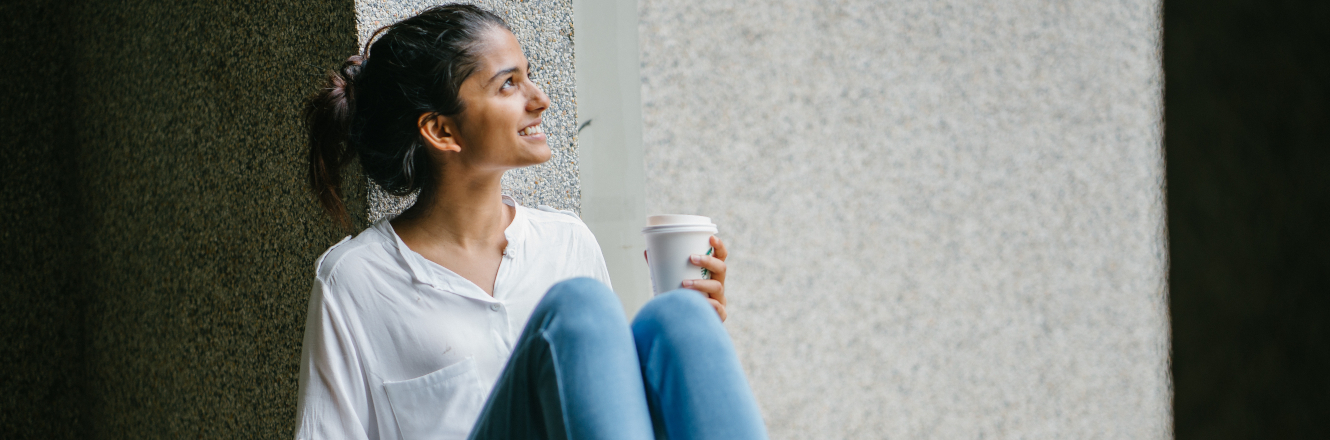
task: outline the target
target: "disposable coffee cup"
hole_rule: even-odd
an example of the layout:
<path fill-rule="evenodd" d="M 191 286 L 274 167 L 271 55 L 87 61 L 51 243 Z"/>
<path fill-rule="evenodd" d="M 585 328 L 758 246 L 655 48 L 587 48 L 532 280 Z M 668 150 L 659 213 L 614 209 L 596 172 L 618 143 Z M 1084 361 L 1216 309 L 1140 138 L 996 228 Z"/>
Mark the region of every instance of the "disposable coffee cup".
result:
<path fill-rule="evenodd" d="M 709 273 L 704 269 L 689 262 L 691 255 L 710 255 L 713 250 L 708 239 L 719 231 L 710 218 L 702 216 L 672 214 L 648 216 L 646 227 L 642 230 L 647 242 L 647 259 L 652 281 L 653 291 L 656 295 L 680 288 L 683 281 L 691 279 L 709 279 Z"/>

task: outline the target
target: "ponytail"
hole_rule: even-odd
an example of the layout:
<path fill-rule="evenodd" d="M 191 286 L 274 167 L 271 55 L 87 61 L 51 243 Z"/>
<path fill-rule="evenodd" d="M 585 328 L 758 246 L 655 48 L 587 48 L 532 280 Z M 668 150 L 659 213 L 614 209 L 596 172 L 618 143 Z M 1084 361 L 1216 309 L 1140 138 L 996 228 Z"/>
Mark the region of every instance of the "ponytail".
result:
<path fill-rule="evenodd" d="M 309 185 L 324 209 L 344 229 L 351 230 L 350 218 L 345 205 L 341 198 L 342 170 L 355 156 L 355 152 L 348 144 L 350 128 L 355 112 L 354 90 L 356 77 L 359 73 L 363 58 L 359 55 L 353 55 L 344 62 L 339 70 L 329 72 L 324 87 L 307 101 L 303 113 L 303 118 L 308 135 Z"/>

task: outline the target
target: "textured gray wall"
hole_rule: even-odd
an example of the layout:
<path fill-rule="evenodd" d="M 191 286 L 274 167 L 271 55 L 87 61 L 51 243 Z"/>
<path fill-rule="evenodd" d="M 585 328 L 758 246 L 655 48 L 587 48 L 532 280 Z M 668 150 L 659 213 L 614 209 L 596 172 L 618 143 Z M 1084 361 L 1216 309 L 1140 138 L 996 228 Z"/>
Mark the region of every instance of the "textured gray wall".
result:
<path fill-rule="evenodd" d="M 503 178 L 504 191 L 526 206 L 546 205 L 581 212 L 576 140 L 576 111 L 573 51 L 573 13 L 571 0 L 539 0 L 521 1 L 487 0 L 464 2 L 453 2 L 433 0 L 356 0 L 356 23 L 361 46 L 375 30 L 435 5 L 450 3 L 467 3 L 476 4 L 498 14 L 505 19 L 522 45 L 531 67 L 532 77 L 550 97 L 551 105 L 542 118 L 542 127 L 547 135 L 553 158 L 544 164 L 510 171 Z M 396 198 L 370 183 L 369 198 L 369 218 L 371 222 L 396 215 L 415 202 L 413 197 Z"/>
<path fill-rule="evenodd" d="M 8 45 L 20 54 L 5 76 L 5 162 L 4 383 L 1 433 L 4 438 L 290 438 L 293 428 L 300 344 L 314 259 L 340 236 L 306 191 L 303 140 L 298 114 L 303 98 L 314 92 L 323 73 L 355 49 L 353 2 L 300 1 L 249 5 L 204 1 L 138 2 L 7 3 L 0 12 L 28 35 L 6 32 L 5 43 L 20 39 L 36 45 Z M 358 177 L 352 179 L 351 201 L 363 200 Z"/>
<path fill-rule="evenodd" d="M 731 331 L 774 438 L 1097 438 L 1142 439 L 1171 437 L 1162 191 L 1158 1 L 842 1 L 641 0 L 640 37 L 648 212 L 695 213 L 714 217 L 730 247 Z"/>

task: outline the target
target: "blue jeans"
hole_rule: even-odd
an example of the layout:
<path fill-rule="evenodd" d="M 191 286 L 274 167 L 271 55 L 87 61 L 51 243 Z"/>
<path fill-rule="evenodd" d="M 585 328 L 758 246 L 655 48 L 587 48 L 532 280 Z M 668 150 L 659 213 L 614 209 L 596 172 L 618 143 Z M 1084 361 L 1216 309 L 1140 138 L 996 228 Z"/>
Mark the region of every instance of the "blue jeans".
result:
<path fill-rule="evenodd" d="M 746 440 L 767 438 L 764 424 L 731 342 L 713 308 L 699 292 L 681 289 L 654 297 L 639 312 L 630 329 L 617 298 L 606 286 L 587 277 L 557 283 L 536 307 L 471 434 L 470 439 L 590 439 L 623 440 L 662 438 Z"/>

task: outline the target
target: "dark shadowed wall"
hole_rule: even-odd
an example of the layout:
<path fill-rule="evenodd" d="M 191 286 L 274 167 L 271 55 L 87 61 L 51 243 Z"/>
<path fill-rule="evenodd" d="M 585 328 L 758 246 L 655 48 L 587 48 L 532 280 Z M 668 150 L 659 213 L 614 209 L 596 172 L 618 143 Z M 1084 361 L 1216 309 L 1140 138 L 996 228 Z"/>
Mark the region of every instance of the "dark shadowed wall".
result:
<path fill-rule="evenodd" d="M 315 90 L 323 72 L 356 50 L 354 2 L 347 1 L 248 2 L 9 2 L 0 8 L 5 23 L 2 110 L 4 227 L 2 308 L 4 384 L 0 399 L 0 430 L 6 438 L 289 438 L 293 428 L 299 348 L 314 258 L 342 235 L 322 218 L 304 187 L 304 162 L 298 113 L 302 99 Z M 364 200 L 355 187 L 351 200 Z"/>
<path fill-rule="evenodd" d="M 21 432 L 20 437 L 78 438 L 89 427 L 88 382 L 84 361 L 88 349 L 87 300 L 91 296 L 80 282 L 83 263 L 79 251 L 87 241 L 82 229 L 84 214 L 78 193 L 83 177 L 79 175 L 75 127 L 80 123 L 71 112 L 77 108 L 73 82 L 72 36 L 50 31 L 68 23 L 70 17 L 62 2 L 41 0 L 0 4 L 0 46 L 5 48 L 0 67 L 0 208 L 0 319 L 0 415 L 0 438 Z"/>
<path fill-rule="evenodd" d="M 1330 3 L 1322 1 L 1177 1 L 1165 1 L 1166 134 L 1172 331 L 1176 438 L 1181 439 L 1330 439 L 1330 271 L 1330 149 Z"/>

